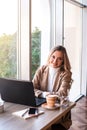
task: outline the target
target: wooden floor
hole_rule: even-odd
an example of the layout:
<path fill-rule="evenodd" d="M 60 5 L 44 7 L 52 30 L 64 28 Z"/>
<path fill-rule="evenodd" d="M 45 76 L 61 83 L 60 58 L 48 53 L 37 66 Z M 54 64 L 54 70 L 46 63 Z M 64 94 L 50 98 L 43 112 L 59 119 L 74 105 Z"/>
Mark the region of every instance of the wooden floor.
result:
<path fill-rule="evenodd" d="M 69 130 L 87 130 L 87 97 L 82 97 L 77 103 L 76 101 L 76 106 L 72 109 L 71 114 L 72 112 L 72 124 Z"/>

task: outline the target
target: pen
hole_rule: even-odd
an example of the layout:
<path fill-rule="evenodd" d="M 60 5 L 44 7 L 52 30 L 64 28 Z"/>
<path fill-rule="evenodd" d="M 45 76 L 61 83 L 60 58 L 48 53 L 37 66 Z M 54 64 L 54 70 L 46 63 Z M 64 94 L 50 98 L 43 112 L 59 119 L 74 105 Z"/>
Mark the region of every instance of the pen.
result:
<path fill-rule="evenodd" d="M 28 108 L 22 115 L 23 118 L 25 115 L 29 110 Z"/>

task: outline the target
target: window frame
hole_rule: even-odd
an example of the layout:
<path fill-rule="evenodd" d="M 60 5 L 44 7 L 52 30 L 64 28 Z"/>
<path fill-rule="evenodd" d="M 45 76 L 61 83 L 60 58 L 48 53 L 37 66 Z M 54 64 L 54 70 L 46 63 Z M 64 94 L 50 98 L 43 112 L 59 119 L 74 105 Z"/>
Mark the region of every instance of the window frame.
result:
<path fill-rule="evenodd" d="M 31 82 L 31 0 L 19 0 L 18 3 L 18 34 L 17 49 L 17 78 L 23 80 L 30 80 Z"/>

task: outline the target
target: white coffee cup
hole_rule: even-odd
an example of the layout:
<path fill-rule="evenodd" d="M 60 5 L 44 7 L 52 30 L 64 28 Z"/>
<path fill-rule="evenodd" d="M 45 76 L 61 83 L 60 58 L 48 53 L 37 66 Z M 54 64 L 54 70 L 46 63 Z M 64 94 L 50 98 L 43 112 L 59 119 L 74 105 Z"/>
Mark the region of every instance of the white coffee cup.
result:
<path fill-rule="evenodd" d="M 56 102 L 57 96 L 55 95 L 47 95 L 46 98 L 47 105 L 50 107 L 54 107 Z"/>

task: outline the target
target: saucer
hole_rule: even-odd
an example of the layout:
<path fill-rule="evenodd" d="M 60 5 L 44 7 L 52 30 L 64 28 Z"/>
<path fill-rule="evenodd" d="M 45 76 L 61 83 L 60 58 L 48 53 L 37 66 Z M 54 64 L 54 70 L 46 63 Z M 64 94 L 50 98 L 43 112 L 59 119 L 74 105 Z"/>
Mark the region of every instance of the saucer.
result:
<path fill-rule="evenodd" d="M 48 106 L 47 103 L 45 103 L 41 105 L 42 107 L 48 109 L 53 110 L 59 108 L 60 108 L 60 104 L 55 104 L 55 106 L 53 107 Z"/>

